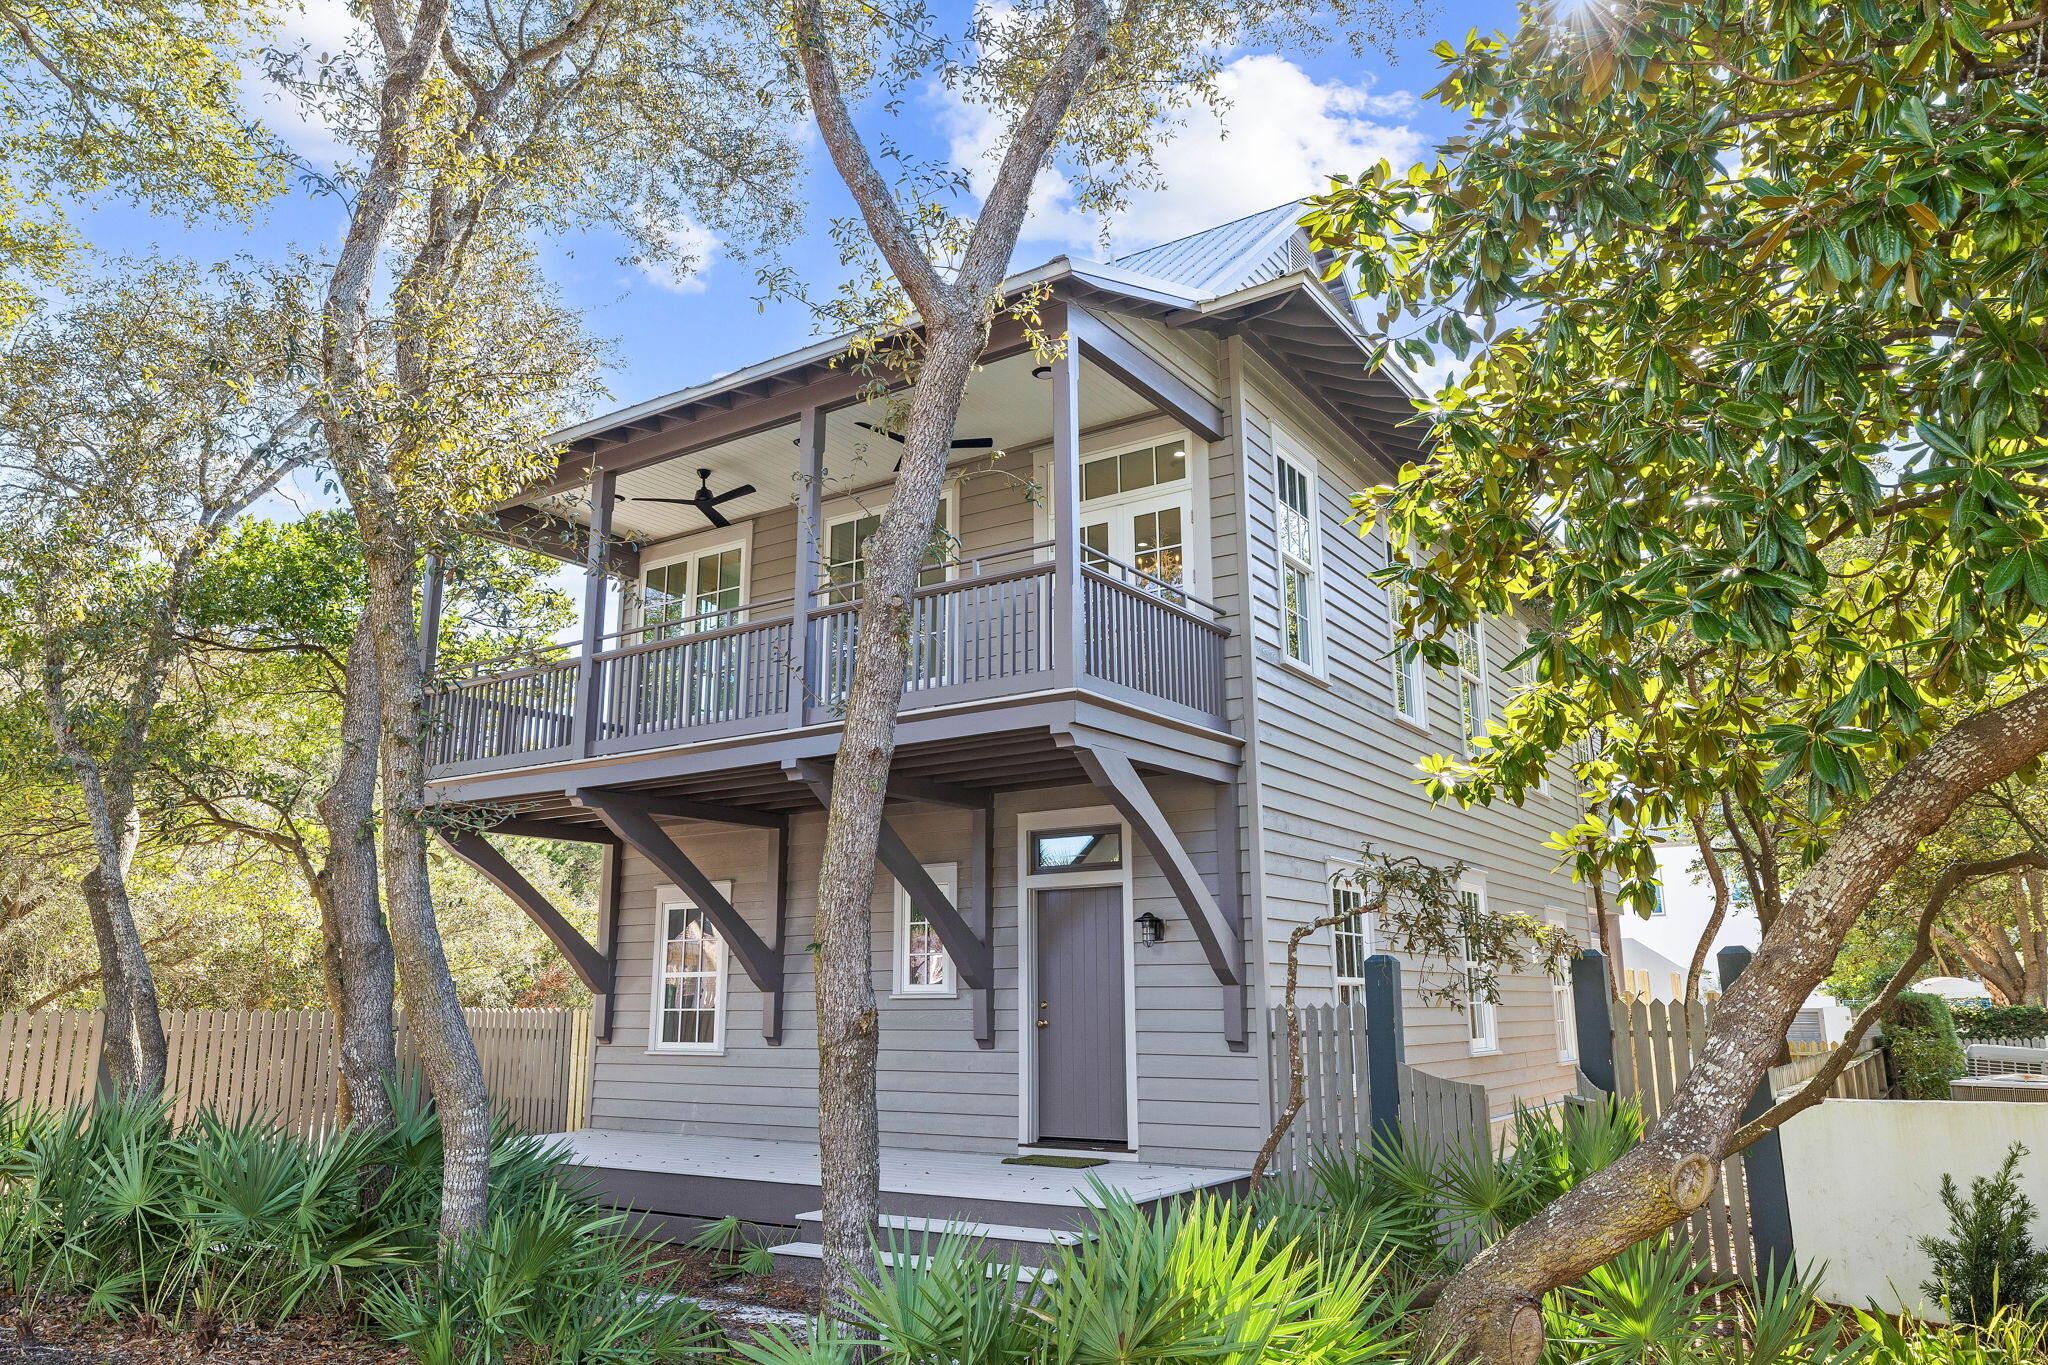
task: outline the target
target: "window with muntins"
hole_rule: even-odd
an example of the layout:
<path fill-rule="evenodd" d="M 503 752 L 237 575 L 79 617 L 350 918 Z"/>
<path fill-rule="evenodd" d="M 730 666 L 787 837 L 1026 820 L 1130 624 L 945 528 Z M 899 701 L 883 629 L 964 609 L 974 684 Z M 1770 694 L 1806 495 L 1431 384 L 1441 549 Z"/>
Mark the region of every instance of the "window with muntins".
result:
<path fill-rule="evenodd" d="M 1390 589 L 1390 628 L 1393 635 L 1394 651 L 1392 655 L 1395 708 L 1399 714 L 1419 725 L 1428 725 L 1427 690 L 1423 660 L 1419 653 L 1404 649 L 1399 634 L 1402 613 L 1406 608 L 1408 600 L 1407 590 L 1397 585 Z"/>
<path fill-rule="evenodd" d="M 744 548 L 733 544 L 648 569 L 645 578 L 642 617 L 649 639 L 671 638 L 680 633 L 717 629 L 738 623 L 744 595 Z"/>
<path fill-rule="evenodd" d="M 1570 970 L 1567 966 L 1553 975 L 1551 985 L 1554 1031 L 1558 1049 L 1558 1058 L 1561 1063 L 1575 1062 L 1578 1057 L 1578 1043 L 1575 1000 Z M 1567 911 L 1553 907 L 1545 910 L 1545 919 L 1554 926 L 1566 927 L 1568 923 Z"/>
<path fill-rule="evenodd" d="M 1333 972 L 1338 1002 L 1347 1004 L 1362 999 L 1364 964 L 1373 952 L 1372 932 L 1368 915 L 1359 912 L 1364 902 L 1364 892 L 1359 888 L 1346 882 L 1333 881 L 1330 890 L 1330 916 L 1345 915 L 1350 917 L 1333 925 Z"/>
<path fill-rule="evenodd" d="M 956 992 L 952 964 L 939 935 L 905 888 L 898 884 L 895 891 L 896 952 L 896 977 L 893 989 L 897 995 L 955 996 Z M 925 864 L 925 870 L 948 899 L 957 904 L 957 864 Z"/>
<path fill-rule="evenodd" d="M 1473 955 L 1470 936 L 1464 939 L 1461 967 L 1465 980 L 1465 1001 L 1471 1052 L 1477 1054 L 1496 1052 L 1499 1048 L 1497 1005 L 1487 997 L 1481 986 L 1483 976 Z M 1468 924 L 1475 924 L 1485 912 L 1485 894 L 1483 882 L 1468 878 L 1460 886 L 1459 895 Z"/>
<path fill-rule="evenodd" d="M 882 513 L 875 512 L 846 517 L 830 523 L 826 531 L 824 572 L 831 602 L 835 604 L 856 601 L 859 595 L 857 585 L 865 580 L 867 569 L 865 555 L 867 543 L 879 528 Z M 946 562 L 952 557 L 951 514 L 950 499 L 942 499 L 925 567 L 919 572 L 919 586 L 928 586 L 946 580 Z"/>
<path fill-rule="evenodd" d="M 658 1050 L 687 1051 L 714 1051 L 722 1047 L 725 986 L 725 947 L 703 910 L 683 899 L 666 902 L 662 909 L 663 934 L 656 948 L 657 1017 L 654 1047 Z"/>
<path fill-rule="evenodd" d="M 1469 751 L 1473 741 L 1483 736 L 1487 731 L 1486 666 L 1483 626 L 1476 620 L 1458 628 L 1455 640 L 1458 656 L 1457 667 L 1462 733 Z"/>
<path fill-rule="evenodd" d="M 1277 523 L 1281 558 L 1281 631 L 1283 651 L 1290 660 L 1312 668 L 1320 667 L 1321 648 L 1318 627 L 1320 614 L 1314 477 L 1306 468 L 1284 456 L 1276 456 Z"/>

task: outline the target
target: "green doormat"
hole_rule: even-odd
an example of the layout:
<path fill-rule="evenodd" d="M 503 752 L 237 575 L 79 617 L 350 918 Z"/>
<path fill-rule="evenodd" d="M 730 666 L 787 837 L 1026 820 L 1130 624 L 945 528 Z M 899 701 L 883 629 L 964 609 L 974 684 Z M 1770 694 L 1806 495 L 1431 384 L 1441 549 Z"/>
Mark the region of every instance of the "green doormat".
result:
<path fill-rule="evenodd" d="M 1002 1159 L 1003 1164 L 1078 1169 L 1093 1167 L 1108 1164 L 1106 1158 L 1095 1157 L 1035 1154 L 1016 1156 Z"/>

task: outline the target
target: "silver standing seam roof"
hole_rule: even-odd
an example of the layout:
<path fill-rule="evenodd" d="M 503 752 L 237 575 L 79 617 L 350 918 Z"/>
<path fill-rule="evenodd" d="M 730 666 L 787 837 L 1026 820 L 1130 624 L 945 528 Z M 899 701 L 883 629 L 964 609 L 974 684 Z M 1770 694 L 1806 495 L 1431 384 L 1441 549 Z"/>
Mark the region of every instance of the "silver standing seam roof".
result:
<path fill-rule="evenodd" d="M 1302 213 L 1301 201 L 1291 201 L 1276 207 L 1112 259 L 1116 266 L 1207 294 L 1224 293 L 1242 281 L 1218 278 L 1250 264 L 1261 247 L 1277 246 L 1279 240 L 1291 236 Z"/>

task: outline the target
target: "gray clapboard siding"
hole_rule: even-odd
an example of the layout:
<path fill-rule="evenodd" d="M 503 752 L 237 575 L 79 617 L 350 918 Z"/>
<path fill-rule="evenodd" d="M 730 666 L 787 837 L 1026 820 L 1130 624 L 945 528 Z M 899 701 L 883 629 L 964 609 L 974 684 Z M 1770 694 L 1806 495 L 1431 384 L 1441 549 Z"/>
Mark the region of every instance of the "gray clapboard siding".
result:
<path fill-rule="evenodd" d="M 1244 549 L 1249 604 L 1242 623 L 1249 639 L 1266 841 L 1264 911 L 1269 984 L 1284 974 L 1285 938 L 1293 926 L 1324 911 L 1327 859 L 1349 856 L 1369 834 L 1376 847 L 1444 862 L 1462 858 L 1485 875 L 1490 904 L 1538 913 L 1556 906 L 1582 931 L 1586 920 L 1584 892 L 1554 870 L 1542 839 L 1574 818 L 1560 798 L 1536 798 L 1527 810 L 1434 808 L 1412 782 L 1420 756 L 1456 746 L 1457 697 L 1449 677 L 1429 675 L 1432 731 L 1426 736 L 1396 717 L 1392 702 L 1391 625 L 1386 591 L 1367 577 L 1385 559 L 1383 542 L 1346 532 L 1349 492 L 1387 476 L 1347 451 L 1342 439 L 1307 405 L 1290 398 L 1286 381 L 1254 359 L 1249 362 L 1243 449 L 1251 518 Z M 1473 1057 L 1462 1013 L 1411 997 L 1407 1011 L 1409 1060 L 1448 1078 L 1486 1081 L 1499 1114 L 1517 1101 L 1543 1102 L 1572 1088 L 1572 1067 L 1558 1063 L 1548 980 L 1508 978 L 1498 1010 L 1500 1052 Z M 1280 661 L 1273 449 L 1276 424 L 1317 459 L 1327 680 L 1307 676 Z M 1519 630 L 1498 621 L 1486 623 L 1491 701 L 1496 710 L 1512 695 L 1512 681 L 1497 666 L 1520 648 Z M 1329 939 L 1322 934 L 1303 950 L 1304 981 L 1328 983 Z M 1410 963 L 1409 977 L 1444 970 L 1444 964 Z"/>

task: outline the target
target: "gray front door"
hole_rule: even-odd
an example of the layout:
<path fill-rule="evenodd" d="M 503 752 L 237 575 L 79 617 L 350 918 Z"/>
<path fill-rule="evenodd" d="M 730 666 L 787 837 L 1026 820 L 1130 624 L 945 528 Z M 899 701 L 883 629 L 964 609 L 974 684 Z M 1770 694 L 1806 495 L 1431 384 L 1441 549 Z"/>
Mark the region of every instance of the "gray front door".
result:
<path fill-rule="evenodd" d="M 1124 1147 L 1128 1140 L 1126 1096 L 1126 1037 L 1124 984 L 1125 929 L 1121 886 L 1042 889 L 1036 892 L 1036 1034 L 1038 1135 L 1040 1140 Z"/>

